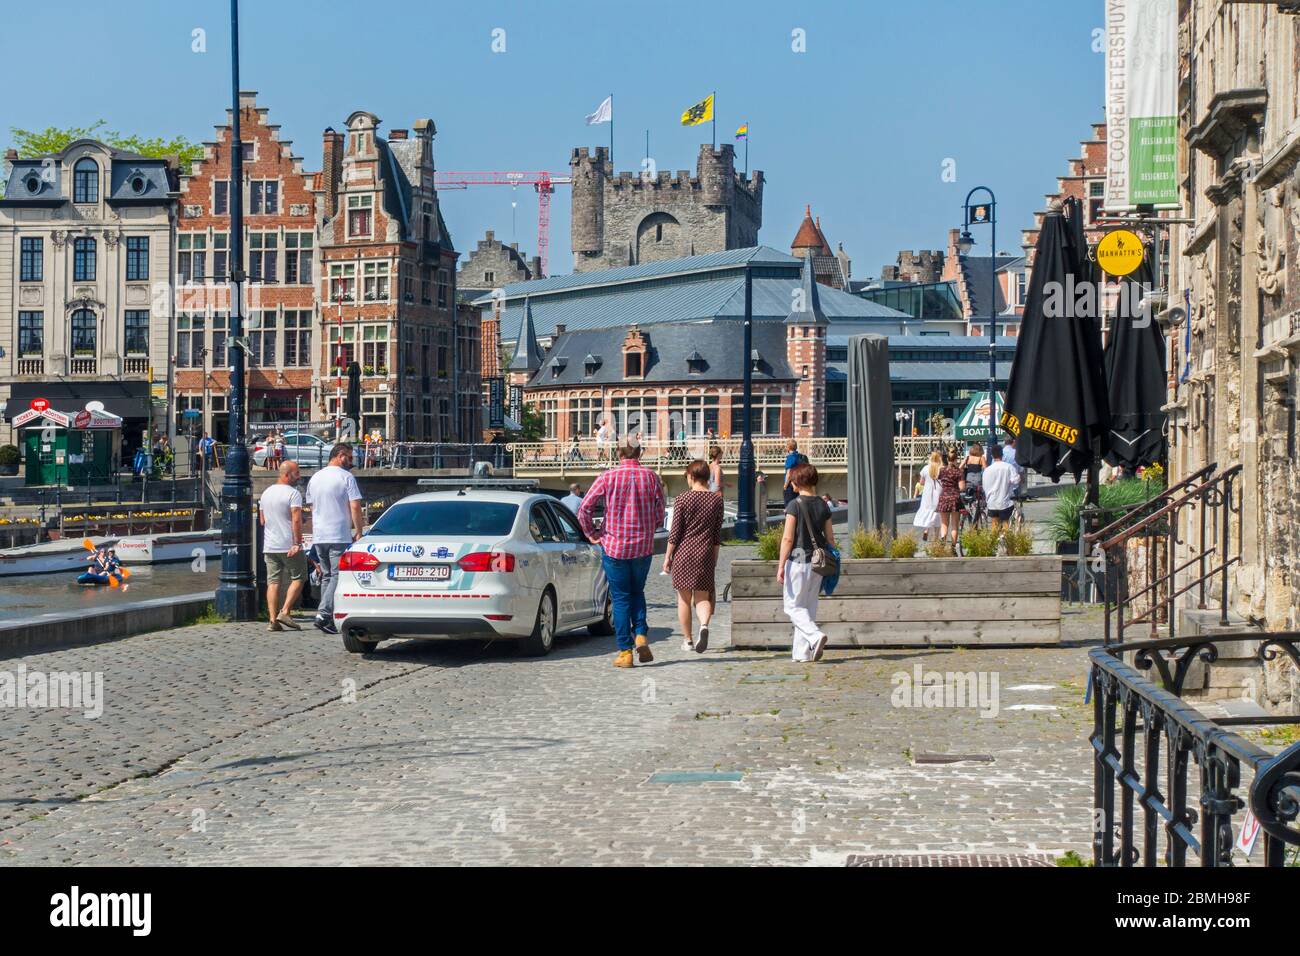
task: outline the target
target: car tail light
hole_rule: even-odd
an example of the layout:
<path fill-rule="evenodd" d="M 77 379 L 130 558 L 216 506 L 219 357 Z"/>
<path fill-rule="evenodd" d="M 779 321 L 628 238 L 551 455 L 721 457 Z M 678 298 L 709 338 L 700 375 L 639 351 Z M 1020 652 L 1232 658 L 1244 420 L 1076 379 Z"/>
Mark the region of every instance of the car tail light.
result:
<path fill-rule="evenodd" d="M 456 563 L 461 570 L 471 572 L 513 572 L 515 567 L 515 559 L 512 554 L 505 552 L 473 552 L 463 557 Z"/>
<path fill-rule="evenodd" d="M 374 571 L 379 565 L 379 559 L 372 554 L 361 551 L 345 551 L 339 560 L 339 571 Z"/>

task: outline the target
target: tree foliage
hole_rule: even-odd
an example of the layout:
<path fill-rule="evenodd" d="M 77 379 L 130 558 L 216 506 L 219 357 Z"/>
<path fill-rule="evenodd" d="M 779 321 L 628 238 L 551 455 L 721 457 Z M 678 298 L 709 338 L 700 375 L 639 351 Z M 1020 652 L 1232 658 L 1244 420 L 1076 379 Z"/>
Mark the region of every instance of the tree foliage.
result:
<path fill-rule="evenodd" d="M 29 158 L 58 152 L 79 139 L 96 139 L 113 148 L 159 159 L 175 156 L 179 156 L 182 171 L 188 173 L 191 163 L 203 157 L 203 147 L 177 135 L 169 140 L 162 137 L 142 137 L 134 134 L 128 135 L 105 129 L 106 121 L 101 119 L 88 126 L 60 128 L 51 126 L 41 130 L 28 130 L 14 127 L 10 128 L 12 143 L 21 158 Z"/>

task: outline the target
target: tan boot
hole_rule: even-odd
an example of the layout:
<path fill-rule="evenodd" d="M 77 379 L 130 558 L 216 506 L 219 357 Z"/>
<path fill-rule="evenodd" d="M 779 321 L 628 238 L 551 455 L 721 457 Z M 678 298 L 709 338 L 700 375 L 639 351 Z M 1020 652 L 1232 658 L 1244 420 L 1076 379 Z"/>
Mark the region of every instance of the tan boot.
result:
<path fill-rule="evenodd" d="M 648 663 L 654 660 L 649 646 L 647 636 L 638 634 L 635 638 L 635 647 L 637 659 L 640 663 Z"/>
<path fill-rule="evenodd" d="M 613 666 L 621 668 L 633 668 L 633 655 L 631 650 L 619 651 L 613 662 Z"/>

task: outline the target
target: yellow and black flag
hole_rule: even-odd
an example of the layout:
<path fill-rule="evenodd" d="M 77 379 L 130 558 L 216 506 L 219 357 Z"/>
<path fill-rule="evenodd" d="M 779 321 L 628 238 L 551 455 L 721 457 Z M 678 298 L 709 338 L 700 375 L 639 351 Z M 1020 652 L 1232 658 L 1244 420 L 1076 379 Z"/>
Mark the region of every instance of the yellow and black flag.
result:
<path fill-rule="evenodd" d="M 694 105 L 682 113 L 680 123 L 684 126 L 695 126 L 714 119 L 714 94 L 711 94 L 701 102 Z"/>

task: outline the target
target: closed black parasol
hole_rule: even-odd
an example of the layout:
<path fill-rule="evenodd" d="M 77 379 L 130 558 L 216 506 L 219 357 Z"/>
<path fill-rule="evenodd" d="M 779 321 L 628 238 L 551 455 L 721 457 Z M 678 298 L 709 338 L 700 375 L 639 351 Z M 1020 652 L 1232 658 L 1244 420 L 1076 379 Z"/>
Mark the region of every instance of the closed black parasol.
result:
<path fill-rule="evenodd" d="M 1063 209 L 1047 213 L 1039 234 L 1026 305 L 1006 395 L 1006 406 L 1000 420 L 1003 427 L 1017 437 L 1017 462 L 1055 480 L 1069 472 L 1077 479 L 1107 452 L 1110 418 L 1103 367 L 1095 264 L 1090 260 L 1082 229 L 1081 209 L 1076 199 L 1066 199 Z"/>
<path fill-rule="evenodd" d="M 1111 465 L 1122 465 L 1131 470 L 1163 461 L 1167 454 L 1166 413 L 1161 410 L 1166 400 L 1166 347 L 1163 333 L 1142 300 L 1154 284 L 1149 246 L 1141 265 L 1124 283 L 1104 355 L 1111 420 L 1108 461 Z"/>
<path fill-rule="evenodd" d="M 360 364 L 354 361 L 347 366 L 346 371 L 348 382 L 345 403 L 344 417 L 351 420 L 359 425 L 361 401 L 361 380 L 362 370 Z"/>

